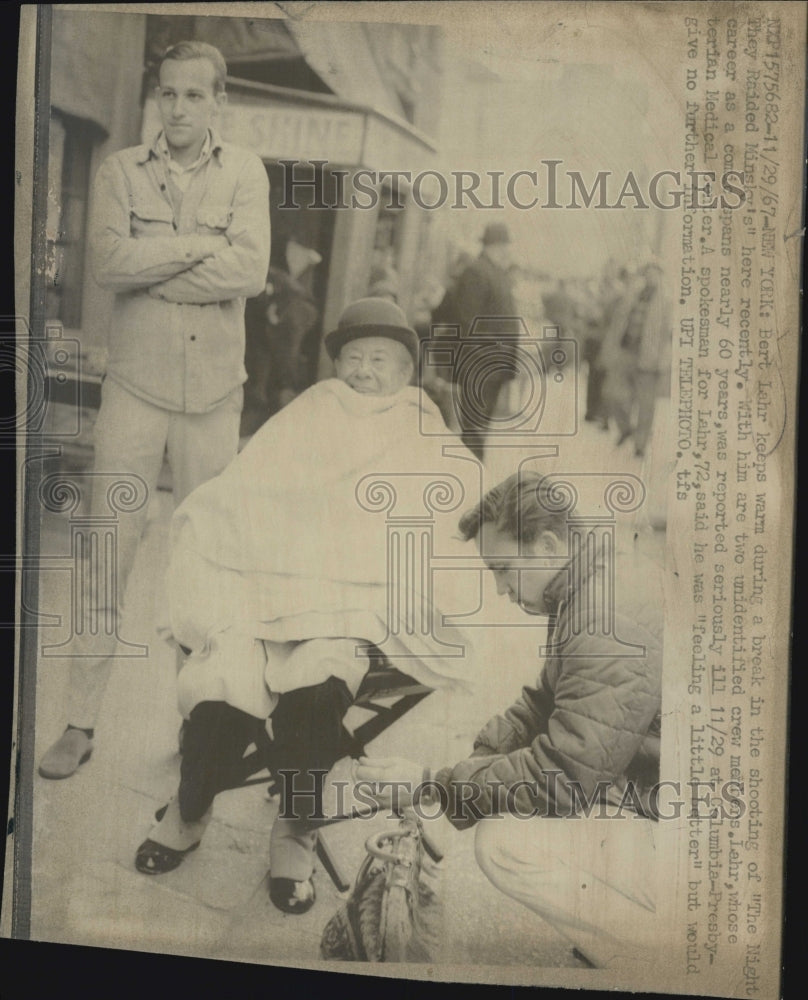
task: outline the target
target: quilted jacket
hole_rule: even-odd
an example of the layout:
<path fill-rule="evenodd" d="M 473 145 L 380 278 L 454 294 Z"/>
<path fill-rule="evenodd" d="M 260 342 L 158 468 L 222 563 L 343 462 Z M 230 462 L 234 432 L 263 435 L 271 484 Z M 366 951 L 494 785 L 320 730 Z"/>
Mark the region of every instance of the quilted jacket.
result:
<path fill-rule="evenodd" d="M 629 587 L 621 588 L 619 561 L 613 631 L 602 601 L 591 598 L 610 576 L 605 560 L 600 555 L 585 564 L 573 561 L 555 577 L 545 592 L 545 603 L 552 612 L 545 664 L 536 687 L 525 687 L 520 698 L 501 716 L 493 717 L 477 737 L 471 758 L 437 773 L 436 779 L 449 797 L 448 818 L 460 829 L 503 810 L 523 816 L 570 816 L 585 812 L 593 802 L 596 815 L 602 802 L 622 805 L 623 816 L 634 812 L 655 818 L 650 788 L 658 781 L 661 692 L 661 595 L 652 597 L 647 575 L 632 579 Z"/>

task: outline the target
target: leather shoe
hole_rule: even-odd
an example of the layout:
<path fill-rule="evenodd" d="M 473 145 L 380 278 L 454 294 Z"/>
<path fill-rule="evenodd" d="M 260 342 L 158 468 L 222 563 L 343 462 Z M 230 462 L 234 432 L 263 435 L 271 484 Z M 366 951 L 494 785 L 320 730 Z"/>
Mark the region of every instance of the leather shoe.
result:
<path fill-rule="evenodd" d="M 158 843 L 151 839 L 147 839 L 139 847 L 136 855 L 135 866 L 141 873 L 154 875 L 166 873 L 175 869 L 180 865 L 186 856 L 199 847 L 199 842 L 195 843 L 183 850 L 174 849 Z"/>
<path fill-rule="evenodd" d="M 316 897 L 314 886 L 311 880 L 298 881 L 286 878 L 279 878 L 270 877 L 269 895 L 271 900 L 276 907 L 286 913 L 301 914 L 307 912 L 314 904 Z"/>
<path fill-rule="evenodd" d="M 71 776 L 78 768 L 82 764 L 90 758 L 94 746 L 86 733 L 79 729 L 67 729 L 62 735 L 50 748 L 43 757 L 38 770 L 39 775 L 48 779 L 63 779 Z"/>

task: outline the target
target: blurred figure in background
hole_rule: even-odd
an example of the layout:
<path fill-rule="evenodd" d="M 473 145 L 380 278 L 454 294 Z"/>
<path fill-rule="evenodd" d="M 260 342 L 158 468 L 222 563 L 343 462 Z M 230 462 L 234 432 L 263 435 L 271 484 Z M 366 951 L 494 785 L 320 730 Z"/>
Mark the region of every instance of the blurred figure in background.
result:
<path fill-rule="evenodd" d="M 603 428 L 609 427 L 601 397 L 602 386 L 605 374 L 599 362 L 599 357 L 604 331 L 604 298 L 591 280 L 576 278 L 561 278 L 553 289 L 543 294 L 542 299 L 545 320 L 558 328 L 562 338 L 573 338 L 578 342 L 580 358 L 587 363 L 587 379 L 585 420 L 590 421 L 599 421 Z"/>
<path fill-rule="evenodd" d="M 518 335 L 519 327 L 510 271 L 512 263 L 511 236 L 504 223 L 489 223 L 482 235 L 482 253 L 464 268 L 447 290 L 443 300 L 433 314 L 433 324 L 457 325 L 460 329 L 460 337 L 467 342 L 475 320 L 496 319 L 496 324 L 479 323 L 476 331 L 488 334 L 477 350 L 464 349 L 459 356 L 460 362 L 450 370 L 448 382 L 452 385 L 462 439 L 465 445 L 481 460 L 483 453 L 483 439 L 493 417 L 502 388 L 516 376 L 515 358 L 506 338 L 492 353 L 492 331 L 496 329 L 497 334 Z"/>
<path fill-rule="evenodd" d="M 616 304 L 620 299 L 626 274 L 625 269 L 619 270 L 614 259 L 610 258 L 605 265 L 597 296 L 596 308 L 593 312 L 593 319 L 588 325 L 581 354 L 583 359 L 587 364 L 587 378 L 585 420 L 589 422 L 597 422 L 602 429 L 608 429 L 608 416 L 603 399 L 603 385 L 606 373 L 601 356 L 604 338 L 612 317 Z"/>
<path fill-rule="evenodd" d="M 373 267 L 369 278 L 367 294 L 368 297 L 383 298 L 398 304 L 400 292 L 400 283 L 398 273 L 391 264 L 379 267 Z"/>
<path fill-rule="evenodd" d="M 441 300 L 432 312 L 432 324 L 450 324 L 457 323 L 459 314 L 458 297 L 459 280 L 474 261 L 473 255 L 465 251 L 460 251 L 449 267 L 447 276 L 448 282 L 445 292 Z"/>
<path fill-rule="evenodd" d="M 459 325 L 460 310 L 457 301 L 459 280 L 475 259 L 470 253 L 461 250 L 448 267 L 446 288 L 439 291 L 435 289 L 432 296 L 424 302 L 415 323 L 415 328 L 421 340 L 431 338 L 434 326 Z M 429 366 L 423 367 L 421 387 L 438 407 L 446 425 L 454 432 L 460 435 L 461 431 L 454 402 L 454 369 L 450 366 Z"/>
<path fill-rule="evenodd" d="M 563 278 L 558 280 L 554 290 L 548 291 L 542 295 L 542 302 L 545 316 L 549 323 L 559 328 L 561 337 L 575 337 L 575 308 L 571 291 L 571 285 L 568 279 Z"/>
<path fill-rule="evenodd" d="M 245 404 L 241 427 L 241 436 L 251 435 L 272 415 L 279 410 L 310 384 L 309 366 L 302 350 L 305 338 L 314 328 L 319 315 L 309 288 L 312 271 L 323 258 L 316 252 L 290 237 L 279 263 L 270 267 L 264 292 L 248 302 L 245 313 L 247 335 L 245 362 L 249 378 L 245 386 Z"/>
<path fill-rule="evenodd" d="M 613 419 L 619 432 L 617 444 L 621 445 L 634 433 L 633 414 L 635 399 L 635 380 L 642 310 L 638 297 L 646 284 L 641 274 L 630 275 L 624 271 L 625 278 L 622 282 L 622 288 L 615 297 L 605 329 L 599 360 L 604 372 L 602 388 L 602 401 L 606 419 Z"/>
<path fill-rule="evenodd" d="M 650 437 L 660 373 L 666 364 L 665 345 L 670 336 L 670 318 L 659 280 L 660 269 L 656 261 L 647 264 L 628 280 L 624 291 L 614 302 L 601 353 L 605 374 L 603 397 L 608 415 L 613 416 L 619 430 L 618 445 L 633 436 L 636 457 L 643 457 Z"/>
<path fill-rule="evenodd" d="M 636 311 L 636 321 L 641 326 L 634 380 L 637 406 L 636 427 L 634 432 L 635 454 L 639 457 L 643 457 L 649 441 L 652 427 L 661 373 L 668 368 L 666 348 L 671 338 L 671 319 L 669 306 L 661 285 L 661 267 L 652 260 L 643 270 L 645 285 L 639 296 Z"/>

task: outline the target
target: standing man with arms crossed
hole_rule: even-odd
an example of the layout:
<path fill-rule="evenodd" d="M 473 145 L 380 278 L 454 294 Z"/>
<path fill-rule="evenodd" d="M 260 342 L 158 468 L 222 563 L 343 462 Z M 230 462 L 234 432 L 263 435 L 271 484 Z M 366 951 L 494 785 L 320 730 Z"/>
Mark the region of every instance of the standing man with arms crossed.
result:
<path fill-rule="evenodd" d="M 90 246 L 97 283 L 116 292 L 108 349 L 109 360 L 95 432 L 95 472 L 108 474 L 97 477 L 91 503 L 92 517 L 108 516 L 108 475 L 137 476 L 154 492 L 166 449 L 172 471 L 175 504 L 222 470 L 237 455 L 244 380 L 244 300 L 263 291 L 270 252 L 269 183 L 262 161 L 252 152 L 221 142 L 212 126 L 225 101 L 226 64 L 219 50 L 203 42 L 181 42 L 167 51 L 160 65 L 157 101 L 163 129 L 151 145 L 136 146 L 111 155 L 96 176 Z M 92 753 L 94 728 L 115 653 L 117 626 L 93 636 L 86 627 L 71 642 L 67 729 L 41 760 L 39 775 L 53 779 L 69 777 Z M 118 518 L 116 594 L 83 594 L 87 620 L 94 614 L 116 626 L 121 600 L 145 522 L 147 504 Z"/>

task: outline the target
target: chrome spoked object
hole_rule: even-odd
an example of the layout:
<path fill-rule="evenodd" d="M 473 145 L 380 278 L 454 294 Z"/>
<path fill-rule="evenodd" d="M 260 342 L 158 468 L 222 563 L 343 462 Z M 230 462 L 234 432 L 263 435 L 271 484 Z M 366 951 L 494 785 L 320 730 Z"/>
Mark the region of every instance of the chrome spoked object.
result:
<path fill-rule="evenodd" d="M 403 962 L 429 960 L 422 943 L 415 932 L 416 910 L 423 900 L 423 892 L 419 884 L 424 851 L 435 857 L 437 852 L 425 845 L 421 824 L 413 813 L 401 819 L 396 830 L 379 832 L 369 837 L 365 844 L 367 854 L 357 876 L 349 898 L 326 925 L 321 942 L 322 958 L 382 962 Z"/>

